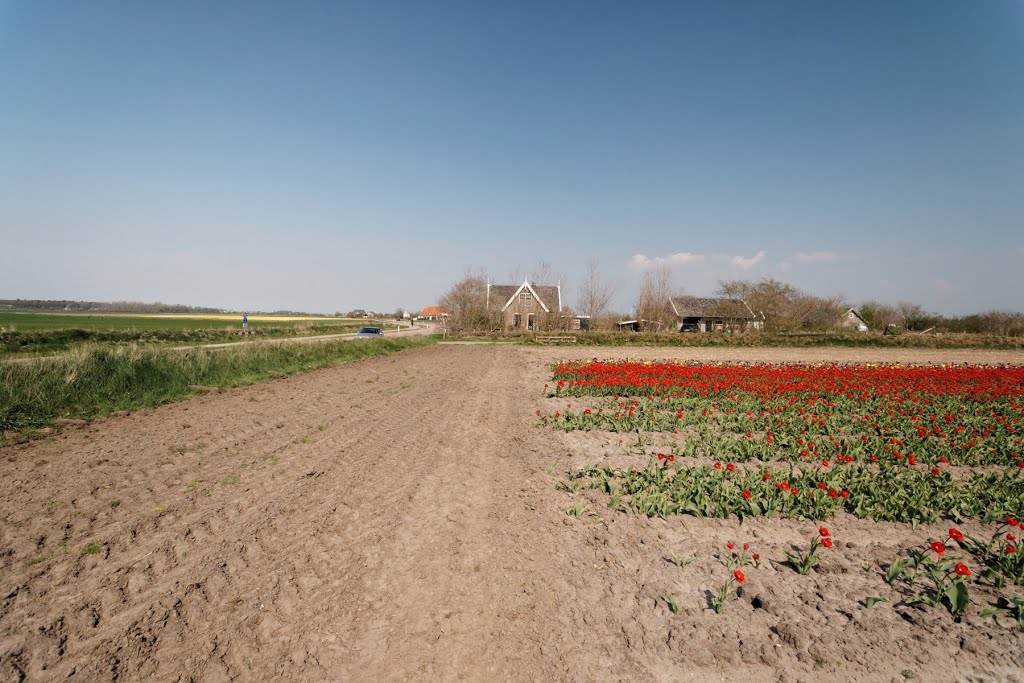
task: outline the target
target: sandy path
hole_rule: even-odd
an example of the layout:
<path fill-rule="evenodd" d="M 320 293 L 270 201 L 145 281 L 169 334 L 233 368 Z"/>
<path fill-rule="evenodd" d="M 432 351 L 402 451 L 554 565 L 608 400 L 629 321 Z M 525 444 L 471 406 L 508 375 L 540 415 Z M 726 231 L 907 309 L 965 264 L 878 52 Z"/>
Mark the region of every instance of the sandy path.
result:
<path fill-rule="evenodd" d="M 519 680 L 766 679 L 891 680 L 902 668 L 943 667 L 950 681 L 967 671 L 996 677 L 1021 667 L 1020 637 L 993 625 L 970 655 L 960 639 L 968 632 L 929 615 L 919 630 L 890 610 L 846 616 L 847 608 L 821 612 L 800 591 L 844 591 L 832 584 L 802 587 L 780 570 L 780 584 L 758 593 L 769 607 L 718 620 L 699 603 L 714 564 L 701 558 L 681 586 L 662 558 L 669 548 L 690 547 L 707 554 L 736 534 L 735 522 L 676 518 L 665 522 L 601 511 L 604 518 L 569 519 L 564 511 L 571 501 L 544 470 L 554 463 L 558 475 L 595 458 L 601 444 L 582 454 L 578 437 L 540 430 L 533 423 L 549 361 L 559 357 L 609 355 L 606 350 L 473 346 L 437 346 L 327 369 L 149 410 L 0 451 L 0 680 L 330 680 L 515 679 Z M 869 547 L 850 551 L 870 560 L 877 527 L 848 518 L 836 523 L 841 532 Z M 750 532 L 783 544 L 801 538 L 796 523 L 760 520 Z M 892 527 L 882 551 L 928 536 L 928 530 Z M 668 586 L 686 596 L 686 614 L 669 615 L 661 598 Z M 628 350 L 630 357 L 672 355 L 671 350 Z M 838 565 L 823 581 L 847 581 Z"/>

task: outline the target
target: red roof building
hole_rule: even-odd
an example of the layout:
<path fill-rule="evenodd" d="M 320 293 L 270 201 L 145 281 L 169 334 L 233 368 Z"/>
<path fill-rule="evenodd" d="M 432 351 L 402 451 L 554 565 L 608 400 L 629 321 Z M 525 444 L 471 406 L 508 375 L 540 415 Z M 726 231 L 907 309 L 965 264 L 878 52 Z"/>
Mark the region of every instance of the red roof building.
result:
<path fill-rule="evenodd" d="M 427 306 L 416 316 L 419 319 L 436 320 L 442 317 L 446 317 L 449 315 L 449 311 L 443 307 L 435 306 Z"/>

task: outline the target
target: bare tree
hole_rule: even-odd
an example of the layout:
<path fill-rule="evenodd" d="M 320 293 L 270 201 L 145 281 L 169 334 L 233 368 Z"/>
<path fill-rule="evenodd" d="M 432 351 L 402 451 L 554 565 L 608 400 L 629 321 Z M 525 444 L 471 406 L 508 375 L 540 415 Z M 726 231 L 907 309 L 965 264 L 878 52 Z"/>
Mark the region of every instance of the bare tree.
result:
<path fill-rule="evenodd" d="M 530 275 L 530 282 L 534 284 L 545 285 L 550 285 L 554 284 L 553 279 L 554 277 L 551 264 L 546 261 L 540 261 L 534 268 Z"/>
<path fill-rule="evenodd" d="M 439 304 L 450 312 L 449 327 L 459 331 L 477 331 L 490 329 L 494 325 L 487 307 L 487 291 L 488 277 L 482 268 L 475 271 L 467 270 L 462 279 L 455 283 L 440 299 Z"/>
<path fill-rule="evenodd" d="M 834 329 L 838 324 L 843 311 L 849 308 L 843 296 L 837 295 L 826 297 L 822 297 L 801 293 L 794 298 L 790 303 L 788 316 L 794 326 L 821 331 Z"/>
<path fill-rule="evenodd" d="M 897 318 L 897 313 L 893 307 L 876 301 L 869 301 L 862 304 L 859 310 L 861 316 L 871 329 L 878 331 L 884 331 L 891 325 L 896 324 Z"/>
<path fill-rule="evenodd" d="M 926 313 L 921 305 L 906 301 L 902 301 L 897 304 L 896 308 L 897 320 L 907 331 L 922 331 L 934 325 L 937 320 L 937 316 Z"/>
<path fill-rule="evenodd" d="M 806 296 L 793 286 L 772 278 L 765 278 L 758 282 L 744 281 L 723 281 L 719 283 L 718 295 L 743 300 L 758 318 L 764 317 L 766 328 L 770 330 L 781 330 L 792 329 L 800 324 L 802 315 L 801 306 L 796 305 L 797 301 Z"/>
<path fill-rule="evenodd" d="M 607 311 L 614 293 L 614 288 L 605 282 L 601 277 L 598 260 L 592 257 L 588 262 L 588 268 L 587 273 L 580 287 L 577 299 L 577 306 L 583 315 L 589 316 L 592 328 L 596 328 L 596 323 Z"/>
<path fill-rule="evenodd" d="M 981 329 L 984 333 L 1005 336 L 1021 336 L 1024 332 L 1024 314 L 1007 311 L 991 310 L 977 315 Z"/>
<path fill-rule="evenodd" d="M 674 316 L 669 299 L 674 293 L 672 282 L 671 265 L 664 263 L 647 269 L 642 273 L 636 307 L 637 319 L 641 327 L 658 332 L 673 329 L 674 325 Z"/>

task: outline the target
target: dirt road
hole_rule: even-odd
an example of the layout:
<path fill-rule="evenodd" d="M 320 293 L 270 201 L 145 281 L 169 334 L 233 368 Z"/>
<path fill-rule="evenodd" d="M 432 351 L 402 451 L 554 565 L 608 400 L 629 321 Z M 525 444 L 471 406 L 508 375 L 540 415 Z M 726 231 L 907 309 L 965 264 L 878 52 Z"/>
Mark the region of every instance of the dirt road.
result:
<path fill-rule="evenodd" d="M 356 338 L 356 333 L 343 333 L 339 334 L 315 335 L 297 337 L 253 339 L 246 341 L 236 341 L 198 345 L 169 347 L 173 350 L 188 350 L 198 347 L 211 349 L 226 348 L 240 345 L 255 344 L 291 344 Z M 436 333 L 436 325 L 432 323 L 422 323 L 418 326 L 410 326 L 384 332 L 387 337 L 402 336 L 425 336 Z"/>
<path fill-rule="evenodd" d="M 582 680 L 798 680 L 828 673 L 829 680 L 893 680 L 892 671 L 944 666 L 949 681 L 967 671 L 996 677 L 1021 666 L 1020 635 L 1003 628 L 965 651 L 956 629 L 915 628 L 882 609 L 851 617 L 788 606 L 785 592 L 775 597 L 775 608 L 719 621 L 699 604 L 696 577 L 692 615 L 670 615 L 659 597 L 665 547 L 685 539 L 710 547 L 735 534 L 735 522 L 675 518 L 667 521 L 606 513 L 607 518 L 569 519 L 549 465 L 558 476 L 592 456 L 579 453 L 580 442 L 534 425 L 548 362 L 562 350 L 480 346 L 436 346 L 295 376 L 120 417 L 0 451 L 0 680 L 420 680 L 451 679 Z M 836 661 L 822 663 L 804 631 L 778 624 L 801 620 L 829 642 Z M 757 536 L 796 534 L 792 522 L 763 521 L 750 527 Z M 877 528 L 851 518 L 836 523 L 845 534 L 877 535 Z M 928 532 L 892 527 L 891 545 Z M 885 636 L 869 654 L 864 643 L 877 632 Z"/>

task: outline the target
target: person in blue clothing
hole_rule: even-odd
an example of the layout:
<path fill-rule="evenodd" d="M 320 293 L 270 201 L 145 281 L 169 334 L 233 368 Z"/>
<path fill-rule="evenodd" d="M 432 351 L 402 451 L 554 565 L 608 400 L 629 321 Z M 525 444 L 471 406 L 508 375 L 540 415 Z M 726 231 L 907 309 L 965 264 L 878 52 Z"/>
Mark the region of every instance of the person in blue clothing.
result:
<path fill-rule="evenodd" d="M 246 314 L 243 314 L 242 322 L 243 334 L 247 333 L 248 329 L 248 318 Z"/>

